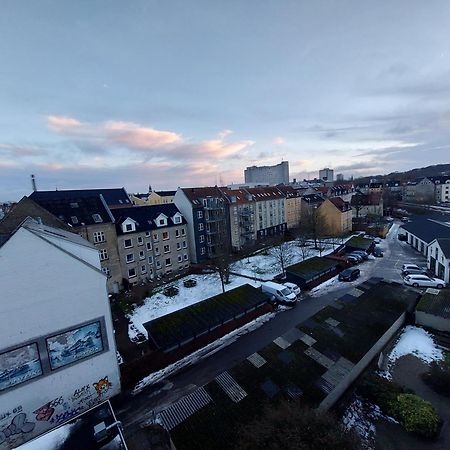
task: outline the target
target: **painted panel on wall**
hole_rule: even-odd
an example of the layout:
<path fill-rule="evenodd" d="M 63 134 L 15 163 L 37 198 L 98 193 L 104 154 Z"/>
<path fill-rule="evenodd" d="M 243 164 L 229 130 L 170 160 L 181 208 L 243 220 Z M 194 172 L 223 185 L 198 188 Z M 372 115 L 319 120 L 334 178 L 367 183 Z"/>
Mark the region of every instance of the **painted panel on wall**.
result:
<path fill-rule="evenodd" d="M 100 322 L 94 322 L 94 323 L 82 326 L 74 329 L 46 339 L 47 346 L 49 357 L 50 365 L 53 370 L 104 350 L 101 334 L 101 329 Z"/>
<path fill-rule="evenodd" d="M 0 354 L 0 391 L 41 375 L 43 373 L 37 346 L 35 343 L 31 343 L 10 351 Z"/>

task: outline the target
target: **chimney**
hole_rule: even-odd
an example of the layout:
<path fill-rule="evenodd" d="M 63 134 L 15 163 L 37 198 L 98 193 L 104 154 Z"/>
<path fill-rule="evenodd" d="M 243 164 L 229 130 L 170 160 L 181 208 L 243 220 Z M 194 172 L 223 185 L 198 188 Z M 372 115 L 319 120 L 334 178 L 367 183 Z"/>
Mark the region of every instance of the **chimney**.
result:
<path fill-rule="evenodd" d="M 33 192 L 36 192 L 37 191 L 36 184 L 35 175 L 33 174 L 31 174 L 31 180 L 32 188 Z"/>

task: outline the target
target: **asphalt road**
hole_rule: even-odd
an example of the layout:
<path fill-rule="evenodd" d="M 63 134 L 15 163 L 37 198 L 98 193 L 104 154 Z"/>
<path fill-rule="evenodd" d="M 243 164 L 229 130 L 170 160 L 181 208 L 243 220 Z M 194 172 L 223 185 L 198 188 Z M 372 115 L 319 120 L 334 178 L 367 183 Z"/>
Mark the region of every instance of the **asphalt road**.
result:
<path fill-rule="evenodd" d="M 295 308 L 279 312 L 274 318 L 252 332 L 241 337 L 233 343 L 214 354 L 183 371 L 176 373 L 165 380 L 152 386 L 147 387 L 135 396 L 126 393 L 115 403 L 117 418 L 123 422 L 125 437 L 142 424 L 151 419 L 153 412 L 158 412 L 178 399 L 210 381 L 216 376 L 252 354 L 292 328 L 307 319 L 326 306 L 352 289 L 358 284 L 372 277 L 381 277 L 391 280 L 402 282 L 401 273 L 401 266 L 405 263 L 413 263 L 426 267 L 426 259 L 404 242 L 398 241 L 397 236 L 398 222 L 392 228 L 388 236 L 380 245 L 384 251 L 384 258 L 371 259 L 359 265 L 361 272 L 361 278 L 350 283 L 338 283 L 329 288 L 323 288 L 323 295 L 313 296 L 304 293 Z"/>

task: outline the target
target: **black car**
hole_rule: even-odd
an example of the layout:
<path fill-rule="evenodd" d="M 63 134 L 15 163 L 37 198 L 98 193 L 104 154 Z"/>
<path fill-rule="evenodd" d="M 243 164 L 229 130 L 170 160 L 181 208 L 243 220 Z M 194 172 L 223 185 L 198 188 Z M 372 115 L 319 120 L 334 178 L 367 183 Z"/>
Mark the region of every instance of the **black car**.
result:
<path fill-rule="evenodd" d="M 341 281 L 352 281 L 356 279 L 360 276 L 360 270 L 357 268 L 348 268 L 343 271 L 339 274 L 338 279 Z"/>
<path fill-rule="evenodd" d="M 381 248 L 377 246 L 375 246 L 373 251 L 373 255 L 376 257 L 382 257 L 384 256 L 383 252 Z"/>

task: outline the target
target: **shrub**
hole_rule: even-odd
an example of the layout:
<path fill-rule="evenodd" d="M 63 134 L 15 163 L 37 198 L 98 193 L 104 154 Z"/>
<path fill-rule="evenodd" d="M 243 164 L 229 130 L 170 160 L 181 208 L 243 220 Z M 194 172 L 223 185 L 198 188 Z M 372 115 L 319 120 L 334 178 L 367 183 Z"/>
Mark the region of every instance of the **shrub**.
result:
<path fill-rule="evenodd" d="M 238 429 L 235 450 L 325 450 L 329 449 L 350 450 L 356 450 L 361 449 L 361 444 L 359 439 L 353 431 L 346 430 L 343 425 L 328 413 L 321 413 L 303 406 L 296 402 L 281 401 L 277 406 L 271 405 L 264 409 L 261 416 Z"/>
<path fill-rule="evenodd" d="M 425 437 L 432 437 L 436 436 L 439 429 L 439 417 L 431 404 L 418 396 L 413 394 L 401 394 L 397 397 L 398 405 L 398 417 L 401 423 L 408 432 L 412 432 Z"/>
<path fill-rule="evenodd" d="M 179 294 L 179 290 L 177 287 L 173 286 L 169 286 L 164 289 L 163 294 L 168 297 L 173 297 Z"/>
<path fill-rule="evenodd" d="M 450 396 L 450 368 L 448 368 L 446 362 L 441 363 L 433 362 L 429 371 L 421 376 L 423 381 L 430 386 L 433 390 L 442 395 Z"/>

